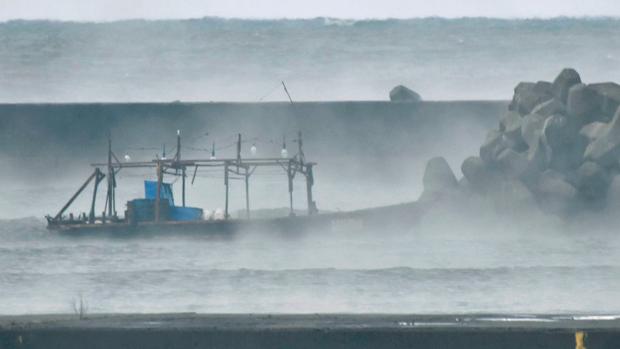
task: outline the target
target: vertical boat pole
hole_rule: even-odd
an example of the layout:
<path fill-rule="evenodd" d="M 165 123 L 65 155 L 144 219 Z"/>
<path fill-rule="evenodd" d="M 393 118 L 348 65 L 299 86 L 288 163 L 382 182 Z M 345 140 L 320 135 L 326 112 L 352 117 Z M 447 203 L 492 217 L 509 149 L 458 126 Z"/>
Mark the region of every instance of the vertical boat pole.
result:
<path fill-rule="evenodd" d="M 236 160 L 237 164 L 237 172 L 239 172 L 239 167 L 241 163 L 241 135 L 239 132 L 237 142 L 237 155 Z"/>
<path fill-rule="evenodd" d="M 155 222 L 159 222 L 161 213 L 160 210 L 161 195 L 162 179 L 163 181 L 162 165 L 160 160 L 157 160 L 157 164 L 156 168 L 157 174 L 157 185 L 155 203 Z"/>
<path fill-rule="evenodd" d="M 298 131 L 298 137 L 297 141 L 298 145 L 298 159 L 300 163 L 302 168 L 303 168 L 305 160 L 305 156 L 303 150 L 303 144 L 302 135 L 301 131 Z"/>
<path fill-rule="evenodd" d="M 306 167 L 306 183 L 307 197 L 308 215 L 312 215 L 315 213 L 315 209 L 313 200 L 312 187 L 314 182 L 313 175 L 313 168 L 312 164 L 307 164 Z"/>
<path fill-rule="evenodd" d="M 225 192 L 225 219 L 228 219 L 229 196 L 229 163 L 230 162 L 226 161 L 224 167 L 225 172 L 224 176 Z"/>
<path fill-rule="evenodd" d="M 186 169 L 184 165 L 182 168 L 182 206 L 185 207 L 186 205 L 186 173 Z M 177 130 L 177 149 L 176 160 L 178 164 L 181 160 L 181 141 L 180 130 Z"/>
<path fill-rule="evenodd" d="M 107 178 L 107 201 L 106 199 L 108 205 L 107 210 L 108 211 L 107 216 L 111 218 L 113 215 L 113 203 L 114 197 L 113 193 L 114 189 L 114 176 L 112 164 L 112 154 L 111 135 L 108 131 L 108 147 Z"/>
<path fill-rule="evenodd" d="M 185 191 L 186 183 L 186 170 L 184 166 L 182 169 L 182 206 L 185 207 L 186 205 L 185 201 L 185 197 L 186 189 Z"/>
<path fill-rule="evenodd" d="M 312 193 L 313 179 L 313 164 L 305 164 L 305 156 L 303 151 L 303 147 L 302 132 L 298 130 L 298 141 L 297 139 L 298 147 L 298 158 L 299 164 L 301 171 L 305 174 L 306 180 L 307 201 L 307 205 L 308 215 L 314 214 L 314 206 Z"/>
<path fill-rule="evenodd" d="M 293 204 L 293 184 L 292 165 L 292 161 L 294 160 L 289 160 L 287 172 L 288 180 L 289 200 L 290 210 L 289 215 L 292 216 L 294 215 Z"/>
<path fill-rule="evenodd" d="M 250 208 L 249 189 L 249 166 L 245 166 L 245 184 L 246 204 L 246 218 L 250 220 Z"/>
<path fill-rule="evenodd" d="M 102 176 L 101 172 L 98 167 L 97 169 L 96 167 L 96 174 L 91 204 L 91 208 L 89 214 L 89 223 L 93 224 L 95 221 L 95 206 L 97 193 L 99 182 L 103 179 Z"/>

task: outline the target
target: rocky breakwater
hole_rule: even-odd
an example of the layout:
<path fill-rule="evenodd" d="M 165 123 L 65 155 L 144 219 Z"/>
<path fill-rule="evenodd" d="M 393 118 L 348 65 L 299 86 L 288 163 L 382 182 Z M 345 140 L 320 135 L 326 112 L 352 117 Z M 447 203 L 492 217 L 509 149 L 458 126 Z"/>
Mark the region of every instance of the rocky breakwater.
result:
<path fill-rule="evenodd" d="M 580 211 L 602 210 L 611 207 L 620 207 L 620 85 L 611 82 L 584 84 L 576 70 L 566 68 L 553 81 L 521 82 L 515 87 L 513 99 L 505 113 L 499 117 L 498 128 L 489 131 L 480 148 L 479 154 L 465 159 L 461 167 L 463 177 L 458 180 L 444 159 L 440 157 L 432 159 L 428 162 L 424 177 L 424 192 L 420 200 L 429 200 L 443 197 L 480 198 L 492 203 L 496 207 L 534 207 L 544 212 L 566 217 Z"/>

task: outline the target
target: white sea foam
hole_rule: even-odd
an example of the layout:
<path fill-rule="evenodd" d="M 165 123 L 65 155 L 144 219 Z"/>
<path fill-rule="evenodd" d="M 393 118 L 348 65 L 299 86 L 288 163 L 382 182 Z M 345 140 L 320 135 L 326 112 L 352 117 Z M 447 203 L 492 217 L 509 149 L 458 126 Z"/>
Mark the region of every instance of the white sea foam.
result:
<path fill-rule="evenodd" d="M 531 317 L 487 317 L 485 318 L 481 318 L 477 319 L 478 321 L 497 322 L 554 322 L 557 320 L 547 318 Z"/>
<path fill-rule="evenodd" d="M 573 321 L 574 320 L 587 321 L 607 321 L 616 320 L 620 319 L 620 315 L 581 315 L 577 316 L 572 316 Z"/>

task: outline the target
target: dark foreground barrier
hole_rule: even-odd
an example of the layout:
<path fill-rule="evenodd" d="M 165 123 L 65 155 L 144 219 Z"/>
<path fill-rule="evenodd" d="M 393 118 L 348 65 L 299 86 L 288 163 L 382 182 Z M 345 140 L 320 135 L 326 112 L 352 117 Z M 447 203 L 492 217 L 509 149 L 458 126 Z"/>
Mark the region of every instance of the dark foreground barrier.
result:
<path fill-rule="evenodd" d="M 186 315 L 126 315 L 102 316 L 86 319 L 51 317 L 5 318 L 0 333 L 0 349 L 19 348 L 71 349 L 76 348 L 254 348 L 461 348 L 502 349 L 542 348 L 555 349 L 600 349 L 620 347 L 620 331 L 618 320 L 584 320 L 536 318 L 506 321 L 504 316 L 465 316 L 351 315 Z"/>

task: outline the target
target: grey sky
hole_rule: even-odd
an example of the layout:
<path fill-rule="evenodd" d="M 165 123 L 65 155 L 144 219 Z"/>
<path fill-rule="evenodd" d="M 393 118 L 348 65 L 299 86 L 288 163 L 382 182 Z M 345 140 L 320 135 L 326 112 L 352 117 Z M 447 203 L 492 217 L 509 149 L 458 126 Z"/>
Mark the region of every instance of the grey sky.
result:
<path fill-rule="evenodd" d="M 392 17 L 397 18 L 434 16 L 451 17 L 474 16 L 503 17 L 543 17 L 566 16 L 620 16 L 620 0 L 416 0 L 230 0 L 43 0 L 0 0 L 0 20 L 23 18 L 28 19 L 60 19 L 64 20 L 103 21 L 132 18 L 192 18 L 210 16 L 254 18 L 304 18 L 321 16 L 347 18 L 381 18 Z"/>

